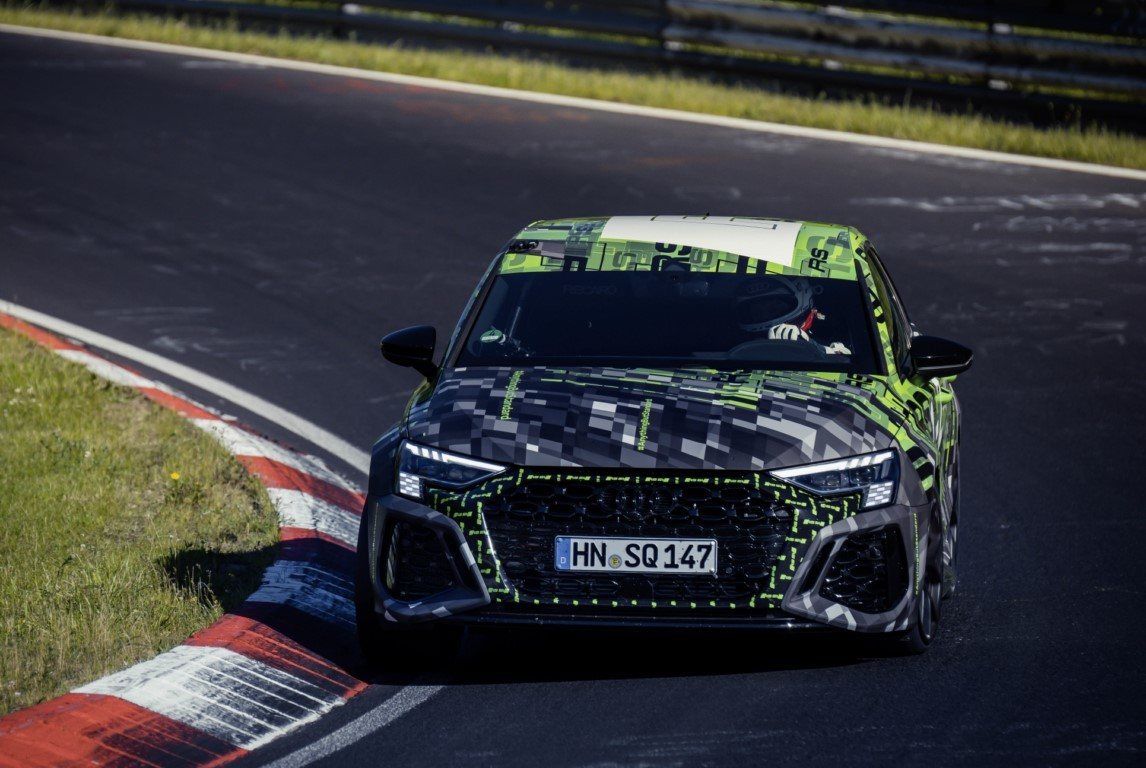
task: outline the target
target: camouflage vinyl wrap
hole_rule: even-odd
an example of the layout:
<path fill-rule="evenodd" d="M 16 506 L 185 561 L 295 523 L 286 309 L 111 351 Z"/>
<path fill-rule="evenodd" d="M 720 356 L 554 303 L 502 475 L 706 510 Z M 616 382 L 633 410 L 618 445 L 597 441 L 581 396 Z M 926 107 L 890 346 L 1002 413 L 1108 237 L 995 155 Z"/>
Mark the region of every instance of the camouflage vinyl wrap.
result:
<path fill-rule="evenodd" d="M 429 490 L 426 505 L 452 518 L 462 529 L 482 573 L 494 604 L 563 605 L 573 607 L 594 606 L 605 609 L 631 608 L 714 609 L 733 611 L 740 609 L 779 609 L 808 546 L 821 529 L 854 516 L 859 508 L 859 494 L 827 498 L 819 497 L 760 473 L 743 473 L 739 476 L 710 474 L 685 477 L 652 473 L 551 472 L 519 468 L 464 491 Z M 740 485 L 767 492 L 784 511 L 785 530 L 783 544 L 763 579 L 761 591 L 739 600 L 713 599 L 703 603 L 672 600 L 581 600 L 553 595 L 530 595 L 507 577 L 490 535 L 486 517 L 487 508 L 509 493 L 513 487 L 536 481 L 551 481 L 558 477 L 575 479 L 600 485 L 654 483 L 701 484 L 718 488 L 727 485 Z"/>
<path fill-rule="evenodd" d="M 867 289 L 884 375 L 683 369 L 512 367 L 448 368 L 413 394 L 401 435 L 421 444 L 505 464 L 507 472 L 461 492 L 428 487 L 424 504 L 452 518 L 461 528 L 496 605 L 581 605 L 577 599 L 554 594 L 529 594 L 508 577 L 489 533 L 489 505 L 529 482 L 570 478 L 595 483 L 688 482 L 717 487 L 739 483 L 772 497 L 784 511 L 783 541 L 758 591 L 744 599 L 666 604 L 671 608 L 738 611 L 745 609 L 779 610 L 843 628 L 880 632 L 908 628 L 920 592 L 934 510 L 945 534 L 953 508 L 951 469 L 957 454 L 959 413 L 950 379 L 925 381 L 904 374 L 887 290 L 868 262 L 866 238 L 850 227 L 801 222 L 790 264 L 677 244 L 603 239 L 606 218 L 539 221 L 522 230 L 493 262 L 486 276 L 524 272 L 663 269 L 667 260 L 686 263 L 691 271 L 750 272 L 857 280 Z M 823 599 L 818 580 L 803 580 L 820 552 L 835 553 L 851 533 L 891 525 L 901 532 L 911 585 L 898 603 L 880 615 L 860 613 Z M 861 512 L 859 495 L 820 497 L 773 478 L 768 470 L 889 449 L 897 449 L 901 465 L 898 497 L 885 509 Z M 591 600 L 599 610 L 665 607 L 666 602 Z M 476 311 L 480 290 L 471 298 L 466 314 Z M 392 465 L 393 445 L 386 447 Z"/>
<path fill-rule="evenodd" d="M 500 262 L 499 273 L 504 274 L 572 270 L 655 270 L 668 260 L 687 264 L 692 272 L 759 273 L 856 280 L 854 245 L 858 245 L 862 238 L 854 229 L 837 225 L 802 222 L 795 243 L 791 266 L 767 260 L 750 258 L 727 252 L 679 244 L 604 239 L 601 234 L 609 218 L 589 218 L 543 221 L 536 222 L 518 233 Z M 768 219 L 748 219 L 763 222 Z"/>
<path fill-rule="evenodd" d="M 498 462 L 531 467 L 614 467 L 713 470 L 762 470 L 875 451 L 893 446 L 895 411 L 890 408 L 886 387 L 877 378 L 831 374 L 742 372 L 695 369 L 667 370 L 591 368 L 491 368 L 455 369 L 444 374 L 432 396 L 411 408 L 408 420 L 409 437 L 419 443 Z"/>

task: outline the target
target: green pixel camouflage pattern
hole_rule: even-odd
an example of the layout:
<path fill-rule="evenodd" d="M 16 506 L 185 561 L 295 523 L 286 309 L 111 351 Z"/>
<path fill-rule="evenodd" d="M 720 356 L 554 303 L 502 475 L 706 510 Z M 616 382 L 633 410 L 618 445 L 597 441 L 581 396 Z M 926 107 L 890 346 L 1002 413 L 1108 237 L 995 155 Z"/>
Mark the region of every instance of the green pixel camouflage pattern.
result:
<path fill-rule="evenodd" d="M 407 437 L 422 443 L 512 465 L 508 473 L 463 491 L 427 489 L 427 504 L 460 524 L 495 603 L 578 605 L 576 598 L 526 594 L 508 579 L 490 543 L 485 506 L 522 483 L 570 472 L 593 477 L 597 483 L 612 483 L 610 472 L 648 472 L 670 467 L 710 472 L 697 482 L 720 484 L 729 479 L 714 470 L 751 472 L 752 482 L 771 491 L 793 515 L 782 552 L 774 559 L 766 586 L 745 605 L 726 601 L 673 607 L 735 610 L 744 607 L 778 608 L 799 573 L 809 548 L 861 527 L 895 521 L 905 536 L 914 588 L 892 615 L 881 616 L 878 630 L 904 629 L 910 619 L 910 602 L 919 592 L 930 512 L 938 505 L 945 533 L 954 504 L 950 470 L 957 456 L 959 412 L 950 380 L 921 381 L 901 374 L 892 337 L 891 309 L 866 259 L 866 239 L 854 228 L 803 222 L 795 243 L 792 266 L 689 246 L 604 240 L 599 236 L 607 218 L 539 221 L 521 231 L 491 269 L 500 273 L 560 271 L 574 258 L 585 263 L 579 269 L 652 270 L 665 259 L 686 262 L 692 271 L 734 271 L 862 280 L 870 300 L 887 375 L 703 370 L 504 368 L 452 369 L 413 397 L 406 421 Z M 897 447 L 910 465 L 902 467 L 899 506 L 866 513 L 859 509 L 859 496 L 819 497 L 772 478 L 766 470 L 887 448 Z M 807 594 L 783 608 L 852 630 L 872 620 Z M 709 436 L 681 442 L 686 423 L 709 425 Z M 658 607 L 650 601 L 598 602 L 600 608 Z"/>
<path fill-rule="evenodd" d="M 903 407 L 890 393 L 882 377 L 836 373 L 741 371 L 694 369 L 553 368 L 474 367 L 445 371 L 432 394 L 412 406 L 407 416 L 408 437 L 418 443 L 507 464 L 536 467 L 624 467 L 646 469 L 721 470 L 764 470 L 892 448 Z"/>
<path fill-rule="evenodd" d="M 571 268 L 572 264 L 589 271 L 618 271 L 651 270 L 668 260 L 687 264 L 692 272 L 760 273 L 812 277 L 825 277 L 856 280 L 855 255 L 852 248 L 863 239 L 855 229 L 829 224 L 803 222 L 796 240 L 791 266 L 716 250 L 694 247 L 687 244 L 656 243 L 605 239 L 600 236 L 609 218 L 586 218 L 535 222 L 519 232 L 498 267 L 501 274 L 559 271 Z"/>
<path fill-rule="evenodd" d="M 601 471 L 545 471 L 516 468 L 507 473 L 465 490 L 454 491 L 438 488 L 427 489 L 426 505 L 448 516 L 461 527 L 486 582 L 486 586 L 495 604 L 560 605 L 574 607 L 594 606 L 605 609 L 642 608 L 703 609 L 778 609 L 810 543 L 822 528 L 854 516 L 859 510 L 860 494 L 831 497 L 820 497 L 778 480 L 765 473 L 710 474 L 684 477 L 662 473 L 634 473 Z M 784 544 L 771 566 L 760 592 L 740 600 L 712 599 L 704 603 L 676 600 L 628 599 L 624 600 L 584 599 L 526 593 L 507 576 L 491 539 L 485 515 L 486 508 L 510 492 L 512 488 L 533 481 L 551 481 L 558 478 L 583 481 L 603 486 L 613 483 L 682 483 L 714 486 L 745 485 L 768 492 L 788 513 Z"/>
<path fill-rule="evenodd" d="M 947 487 L 945 473 L 936 471 L 937 467 L 948 468 L 954 460 L 958 442 L 958 413 L 951 379 L 917 380 L 900 374 L 891 335 L 889 312 L 872 276 L 870 267 L 862 260 L 856 260 L 869 294 L 885 364 L 891 375 L 879 377 L 884 386 L 877 399 L 893 420 L 888 426 L 895 425 L 894 438 L 912 463 L 925 490 L 944 501 L 951 494 Z"/>

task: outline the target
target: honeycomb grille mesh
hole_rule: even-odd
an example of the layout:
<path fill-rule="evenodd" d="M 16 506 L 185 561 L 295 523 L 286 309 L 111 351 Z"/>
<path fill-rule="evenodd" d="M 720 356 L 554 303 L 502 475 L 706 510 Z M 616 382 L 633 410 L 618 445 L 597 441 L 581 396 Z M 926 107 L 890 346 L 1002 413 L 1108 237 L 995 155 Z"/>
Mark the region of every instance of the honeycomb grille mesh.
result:
<path fill-rule="evenodd" d="M 388 586 L 393 595 L 400 600 L 411 601 L 429 597 L 453 586 L 453 571 L 436 533 L 425 526 L 397 523 L 392 526 L 388 551 Z"/>
<path fill-rule="evenodd" d="M 591 478 L 561 477 L 525 480 L 484 505 L 485 522 L 505 576 L 526 597 L 556 597 L 621 603 L 657 601 L 663 610 L 679 600 L 681 608 L 748 600 L 768 590 L 772 566 L 783 547 L 790 524 L 790 514 L 767 490 L 757 488 L 744 478 L 698 482 L 681 477 L 645 478 L 634 476 L 603 481 Z M 718 541 L 718 571 L 716 575 L 653 575 L 557 572 L 554 566 L 554 540 L 557 535 L 640 537 L 710 538 Z"/>
<path fill-rule="evenodd" d="M 862 612 L 880 613 L 891 609 L 902 595 L 907 579 L 903 546 L 896 526 L 886 526 L 876 530 L 851 534 L 844 543 L 830 565 L 820 590 L 820 596 Z"/>

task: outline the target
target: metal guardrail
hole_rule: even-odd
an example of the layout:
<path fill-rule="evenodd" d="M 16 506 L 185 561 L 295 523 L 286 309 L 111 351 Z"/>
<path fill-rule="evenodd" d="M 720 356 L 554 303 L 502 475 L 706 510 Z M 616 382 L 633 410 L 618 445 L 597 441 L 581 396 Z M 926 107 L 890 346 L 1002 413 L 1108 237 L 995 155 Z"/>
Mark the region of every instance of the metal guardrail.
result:
<path fill-rule="evenodd" d="M 1083 33 L 1141 38 L 1146 30 L 1146 6 L 1139 0 L 958 0 L 954 2 L 939 0 L 835 0 L 832 5 L 846 8 L 888 12 L 946 19 L 954 19 L 993 25 L 1006 25 Z"/>
<path fill-rule="evenodd" d="M 1146 126 L 1146 5 L 1140 0 L 967 0 L 946 4 L 928 0 L 836 0 L 834 4 L 769 2 L 765 0 L 359 0 L 355 3 L 313 0 L 308 5 L 220 0 L 109 0 L 121 9 L 237 19 L 243 23 L 323 30 L 363 38 L 440 40 L 494 47 L 505 52 L 529 50 L 790 83 L 806 89 L 931 98 L 941 102 L 1025 112 L 1036 119 L 1086 118 L 1124 125 L 1141 132 Z"/>

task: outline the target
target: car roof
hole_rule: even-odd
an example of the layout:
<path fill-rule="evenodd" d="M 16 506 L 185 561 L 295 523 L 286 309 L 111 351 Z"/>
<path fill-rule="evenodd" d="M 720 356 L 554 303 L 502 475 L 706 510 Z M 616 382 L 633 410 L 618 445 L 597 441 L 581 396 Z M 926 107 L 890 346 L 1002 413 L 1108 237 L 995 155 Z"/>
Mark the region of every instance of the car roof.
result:
<path fill-rule="evenodd" d="M 670 262 L 687 264 L 690 271 L 769 273 L 856 280 L 856 259 L 863 256 L 856 251 L 866 238 L 854 228 L 837 224 L 752 217 L 657 215 L 577 218 L 536 221 L 518 233 L 508 247 L 500 268 L 501 273 L 577 270 L 658 270 Z"/>

